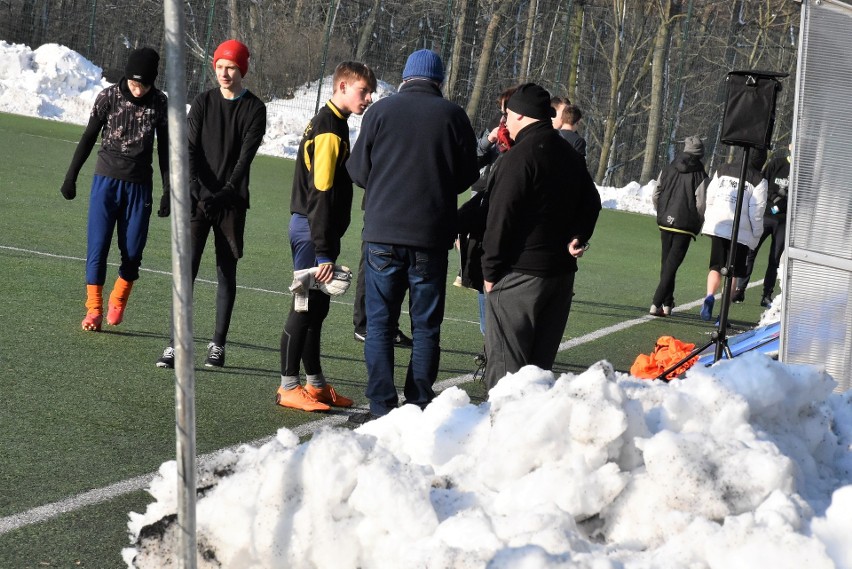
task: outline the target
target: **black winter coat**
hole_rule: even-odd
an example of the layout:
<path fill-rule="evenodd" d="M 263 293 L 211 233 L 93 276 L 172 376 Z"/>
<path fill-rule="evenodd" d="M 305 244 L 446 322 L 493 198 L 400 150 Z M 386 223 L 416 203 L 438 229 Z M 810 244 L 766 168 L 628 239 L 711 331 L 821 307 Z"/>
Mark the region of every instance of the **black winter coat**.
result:
<path fill-rule="evenodd" d="M 708 181 L 708 176 L 699 157 L 691 154 L 681 153 L 662 171 L 655 195 L 655 204 L 657 211 L 657 225 L 663 230 L 688 233 L 694 237 L 700 232 L 703 224 L 704 196 L 702 192 Z"/>

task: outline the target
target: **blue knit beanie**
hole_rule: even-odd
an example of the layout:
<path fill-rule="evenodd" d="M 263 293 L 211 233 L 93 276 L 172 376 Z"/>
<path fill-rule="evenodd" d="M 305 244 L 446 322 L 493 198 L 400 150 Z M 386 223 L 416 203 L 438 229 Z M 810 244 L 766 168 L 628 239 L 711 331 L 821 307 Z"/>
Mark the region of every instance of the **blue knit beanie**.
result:
<path fill-rule="evenodd" d="M 423 78 L 442 83 L 444 79 L 444 71 L 443 64 L 439 55 L 430 50 L 424 49 L 413 52 L 408 58 L 402 76 L 403 81 L 414 78 Z"/>

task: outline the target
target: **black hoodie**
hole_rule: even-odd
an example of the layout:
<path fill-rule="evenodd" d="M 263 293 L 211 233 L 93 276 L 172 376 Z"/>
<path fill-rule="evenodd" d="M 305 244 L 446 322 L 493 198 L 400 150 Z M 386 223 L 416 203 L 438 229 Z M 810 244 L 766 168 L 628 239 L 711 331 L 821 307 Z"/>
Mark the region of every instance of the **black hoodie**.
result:
<path fill-rule="evenodd" d="M 706 185 L 709 179 L 699 156 L 682 152 L 668 165 L 662 170 L 654 196 L 654 204 L 657 210 L 657 222 L 661 230 L 688 233 L 694 238 L 700 231 L 703 223 Z"/>

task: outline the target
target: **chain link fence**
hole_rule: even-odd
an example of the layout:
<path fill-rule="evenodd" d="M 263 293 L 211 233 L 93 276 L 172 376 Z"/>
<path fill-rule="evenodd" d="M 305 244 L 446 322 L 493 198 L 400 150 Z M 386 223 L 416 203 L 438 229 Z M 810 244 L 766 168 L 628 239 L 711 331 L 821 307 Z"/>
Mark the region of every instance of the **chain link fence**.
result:
<path fill-rule="evenodd" d="M 495 116 L 497 93 L 513 84 L 534 80 L 553 94 L 570 98 L 584 112 L 579 131 L 588 140 L 588 166 L 598 184 L 620 186 L 632 181 L 648 182 L 673 156 L 686 136 L 696 134 L 706 141 L 708 171 L 727 159 L 730 149 L 718 141 L 724 102 L 724 79 L 734 69 L 762 69 L 795 74 L 800 5 L 792 0 L 660 0 L 653 2 L 607 0 L 185 0 L 188 98 L 216 85 L 210 59 L 215 48 L 222 40 L 234 37 L 246 43 L 252 51 L 251 70 L 246 79 L 247 86 L 271 104 L 307 107 L 295 109 L 308 120 L 330 93 L 322 91 L 322 78 L 330 74 L 338 61 L 356 59 L 371 65 L 380 80 L 397 85 L 408 53 L 425 47 L 440 53 L 446 65 L 445 95 L 465 108 L 478 132 Z M 46 43 L 64 44 L 103 68 L 107 80 L 119 80 L 129 51 L 146 44 L 164 55 L 162 2 L 151 0 L 0 0 L 0 39 L 34 48 Z M 776 147 L 785 147 L 790 137 L 794 88 L 790 79 L 779 97 L 775 135 Z M 298 89 L 316 89 L 317 97 L 310 105 L 293 98 Z"/>

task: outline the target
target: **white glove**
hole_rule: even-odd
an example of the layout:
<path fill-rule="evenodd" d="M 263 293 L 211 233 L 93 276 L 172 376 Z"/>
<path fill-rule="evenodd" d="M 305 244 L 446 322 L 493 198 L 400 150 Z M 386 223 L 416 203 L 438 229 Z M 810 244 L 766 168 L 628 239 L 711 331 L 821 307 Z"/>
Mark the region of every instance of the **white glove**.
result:
<path fill-rule="evenodd" d="M 316 282 L 315 275 L 320 268 L 316 267 L 294 271 L 293 281 L 288 290 L 294 293 L 295 303 L 295 311 L 305 313 L 308 309 L 308 291 L 313 290 L 318 290 L 331 296 L 339 296 L 345 293 L 351 284 L 352 276 L 351 270 L 347 267 L 339 265 L 334 265 L 332 281 L 325 283 Z"/>
<path fill-rule="evenodd" d="M 332 281 L 325 283 L 314 282 L 314 287 L 331 296 L 339 296 L 344 294 L 348 289 L 352 280 L 352 272 L 348 267 L 339 265 L 334 265 Z"/>

